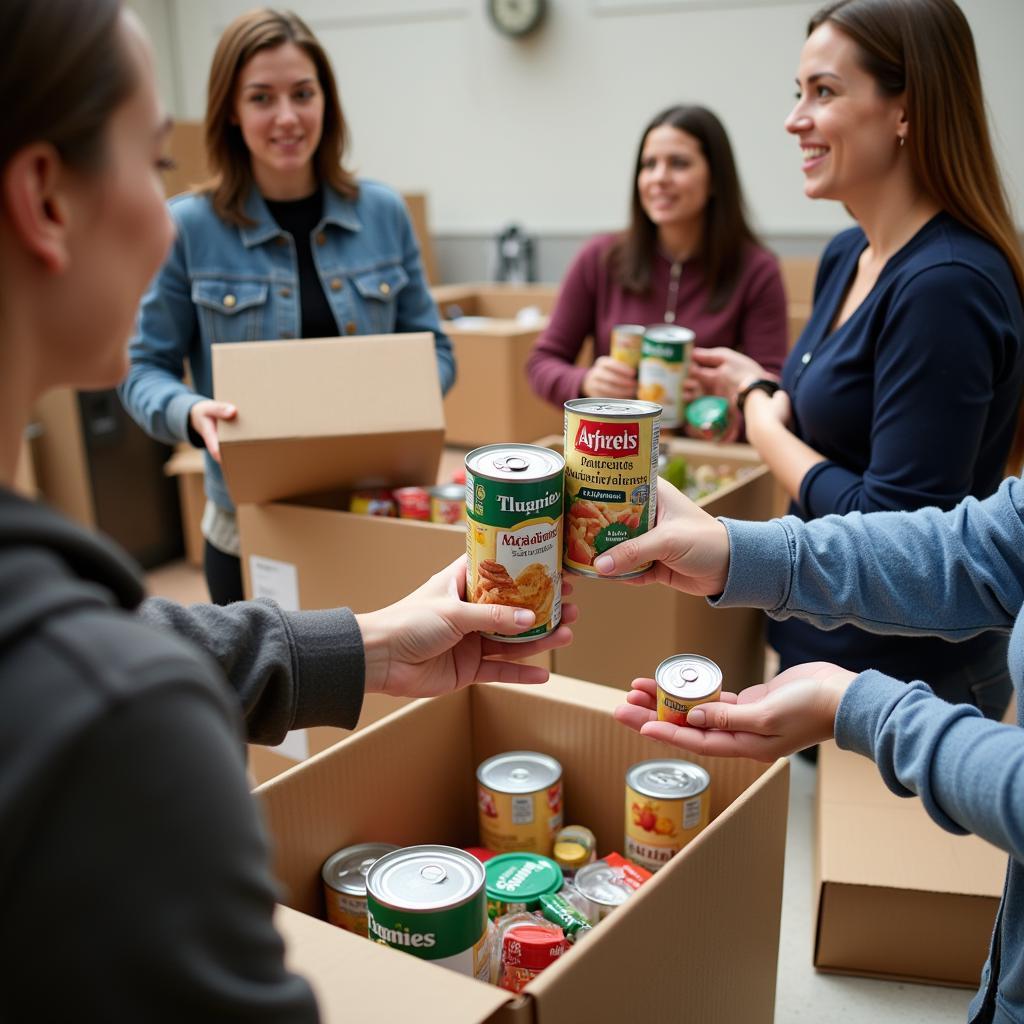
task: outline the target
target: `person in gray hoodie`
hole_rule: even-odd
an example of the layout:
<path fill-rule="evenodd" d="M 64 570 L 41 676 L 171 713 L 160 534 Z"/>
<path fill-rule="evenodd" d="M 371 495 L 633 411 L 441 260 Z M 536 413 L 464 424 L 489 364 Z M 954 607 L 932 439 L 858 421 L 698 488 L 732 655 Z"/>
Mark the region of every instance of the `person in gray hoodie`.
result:
<path fill-rule="evenodd" d="M 138 23 L 117 0 L 6 0 L 0 7 L 0 91 L 10 99 L 0 140 L 0 948 L 4 950 L 0 1021 L 315 1021 L 319 1014 L 309 985 L 285 968 L 282 941 L 272 923 L 275 895 L 264 830 L 246 784 L 244 740 L 278 743 L 289 729 L 319 724 L 354 727 L 365 691 L 431 697 L 480 681 L 543 682 L 547 672 L 511 661 L 570 641 L 569 628 L 513 648 L 481 638 L 479 630 L 518 634 L 533 625 L 532 611 L 464 602 L 465 565 L 456 562 L 394 606 L 361 616 L 345 609 L 288 614 L 269 601 L 186 608 L 144 596 L 139 569 L 112 543 L 15 494 L 12 488 L 24 428 L 38 396 L 55 386 L 113 387 L 127 369 L 127 342 L 141 294 L 165 257 L 172 235 L 159 173 L 169 124 L 156 97 L 151 53 Z M 576 609 L 566 605 L 562 622 L 572 623 Z"/>

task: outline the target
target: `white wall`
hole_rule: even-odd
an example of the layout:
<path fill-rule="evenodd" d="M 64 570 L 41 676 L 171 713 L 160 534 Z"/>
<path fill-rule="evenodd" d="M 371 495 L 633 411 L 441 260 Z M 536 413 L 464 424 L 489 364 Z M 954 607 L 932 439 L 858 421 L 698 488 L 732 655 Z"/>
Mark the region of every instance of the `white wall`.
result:
<path fill-rule="evenodd" d="M 752 212 L 759 227 L 768 235 L 830 232 L 847 221 L 836 203 L 812 203 L 802 196 L 797 146 L 781 127 L 793 99 L 795 69 L 807 19 L 820 3 L 803 0 L 549 0 L 549 18 L 535 37 L 516 42 L 500 36 L 487 21 L 485 0 L 291 0 L 290 5 L 312 25 L 331 55 L 354 140 L 351 161 L 362 174 L 382 179 L 403 190 L 428 193 L 433 230 L 449 234 L 489 232 L 513 219 L 539 235 L 578 234 L 621 225 L 627 212 L 632 162 L 642 125 L 659 109 L 675 101 L 702 101 L 721 116 L 733 140 Z M 1018 47 L 1024 36 L 1023 0 L 960 0 L 975 32 L 1001 162 L 1020 224 L 1024 205 L 1024 66 Z M 254 5 L 248 0 L 136 0 L 134 5 L 149 22 L 164 63 L 175 67 L 173 93 L 166 98 L 178 118 L 202 117 L 209 60 L 218 34 L 232 17 Z"/>

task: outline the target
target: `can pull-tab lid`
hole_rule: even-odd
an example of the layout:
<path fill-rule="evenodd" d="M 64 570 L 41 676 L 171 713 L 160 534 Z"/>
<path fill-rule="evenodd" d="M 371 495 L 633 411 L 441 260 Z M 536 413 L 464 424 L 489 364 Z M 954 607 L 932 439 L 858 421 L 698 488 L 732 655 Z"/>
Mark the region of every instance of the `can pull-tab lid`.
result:
<path fill-rule="evenodd" d="M 495 461 L 495 467 L 505 472 L 518 473 L 526 471 L 529 467 L 529 461 L 522 456 L 514 455 L 510 455 Z"/>
<path fill-rule="evenodd" d="M 420 870 L 420 874 L 424 881 L 433 884 L 440 884 L 447 880 L 447 873 L 445 869 L 442 865 L 435 863 L 424 865 Z"/>
<path fill-rule="evenodd" d="M 521 767 L 513 768 L 509 773 L 509 778 L 513 781 L 520 782 L 528 780 L 531 774 L 528 768 Z"/>
<path fill-rule="evenodd" d="M 682 670 L 681 677 L 685 682 L 690 683 L 697 681 L 699 677 L 698 671 L 694 667 L 689 667 Z"/>

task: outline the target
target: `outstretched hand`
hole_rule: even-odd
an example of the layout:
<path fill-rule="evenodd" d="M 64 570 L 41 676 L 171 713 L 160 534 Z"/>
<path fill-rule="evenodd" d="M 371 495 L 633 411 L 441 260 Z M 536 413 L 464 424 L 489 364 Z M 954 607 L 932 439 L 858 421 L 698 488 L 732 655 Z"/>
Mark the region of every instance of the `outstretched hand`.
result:
<path fill-rule="evenodd" d="M 534 613 L 526 609 L 490 604 L 474 604 L 465 602 L 466 560 L 464 555 L 402 600 L 379 611 L 357 615 L 366 651 L 366 690 L 384 692 L 395 696 L 422 697 L 445 694 L 476 682 L 543 683 L 550 675 L 546 669 L 516 662 L 539 653 L 566 646 L 573 640 L 569 626 L 579 615 L 575 604 L 562 603 L 561 624 L 554 632 L 538 639 L 511 643 L 485 639 L 480 632 L 519 635 L 534 627 Z M 562 598 L 571 595 L 571 585 L 563 580 Z"/>
<path fill-rule="evenodd" d="M 839 703 L 856 674 L 829 663 L 817 662 L 792 667 L 765 684 L 755 685 L 736 694 L 723 692 L 720 701 L 703 704 L 689 712 L 685 727 L 657 720 L 656 702 L 657 686 L 652 678 L 635 679 L 624 703 L 613 712 L 619 721 L 645 736 L 665 742 L 691 753 L 708 756 L 740 756 L 768 762 L 833 737 L 835 718 Z"/>

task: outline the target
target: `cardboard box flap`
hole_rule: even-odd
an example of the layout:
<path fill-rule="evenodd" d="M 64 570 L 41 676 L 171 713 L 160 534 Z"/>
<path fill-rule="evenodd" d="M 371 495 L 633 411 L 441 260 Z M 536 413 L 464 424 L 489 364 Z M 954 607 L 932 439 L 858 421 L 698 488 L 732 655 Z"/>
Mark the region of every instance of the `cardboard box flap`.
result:
<path fill-rule="evenodd" d="M 318 1001 L 323 1024 L 348 1024 L 359 1021 L 414 1021 L 418 1024 L 451 1024 L 453 1006 L 459 1006 L 459 1022 L 488 1022 L 496 1011 L 516 997 L 495 986 L 470 982 L 460 975 L 390 949 L 283 906 L 278 906 L 274 921 L 286 942 L 286 964 L 310 982 Z M 384 1013 L 381 994 L 382 985 L 387 989 L 387 1009 Z"/>
<path fill-rule="evenodd" d="M 260 503 L 346 487 L 387 486 L 421 483 L 435 478 L 443 444 L 444 420 L 432 333 L 213 345 L 214 395 L 237 406 L 237 419 L 220 423 L 219 430 L 223 470 L 235 503 Z"/>

